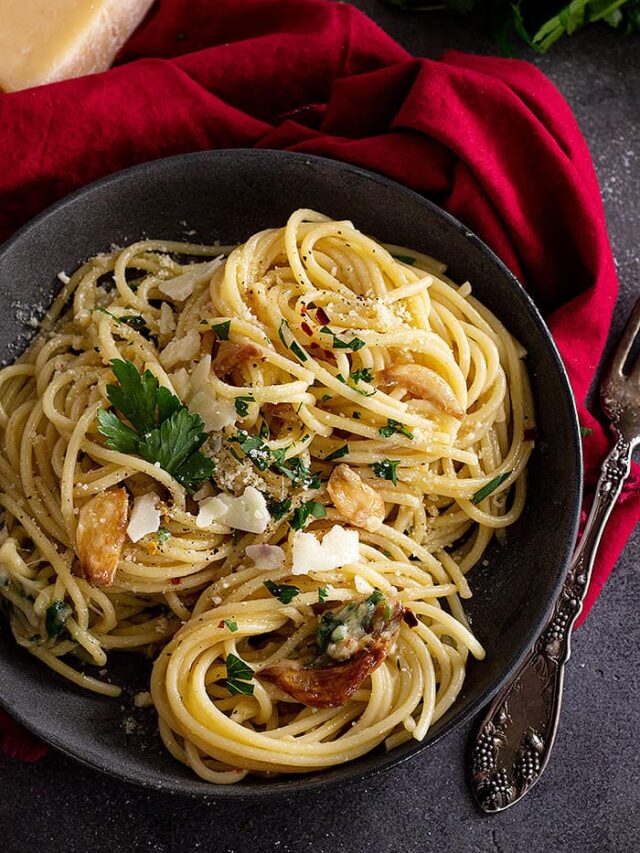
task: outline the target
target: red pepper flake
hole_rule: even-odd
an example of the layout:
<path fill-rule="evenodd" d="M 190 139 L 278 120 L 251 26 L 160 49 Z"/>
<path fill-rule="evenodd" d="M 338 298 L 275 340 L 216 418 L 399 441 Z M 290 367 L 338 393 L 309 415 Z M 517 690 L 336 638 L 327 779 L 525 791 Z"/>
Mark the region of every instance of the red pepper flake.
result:
<path fill-rule="evenodd" d="M 329 317 L 322 308 L 323 307 L 318 307 L 316 311 L 316 321 L 322 325 L 327 325 L 330 321 Z"/>
<path fill-rule="evenodd" d="M 170 580 L 171 584 L 176 585 L 180 585 L 182 580 L 182 578 L 178 577 L 176 578 L 171 578 Z"/>
<path fill-rule="evenodd" d="M 223 628 L 225 627 L 225 623 L 224 620 L 220 620 L 220 621 L 218 624 L 218 628 L 222 629 Z"/>
<path fill-rule="evenodd" d="M 302 321 L 301 326 L 302 330 L 310 337 L 312 336 L 313 332 L 311 328 L 306 321 Z"/>
<path fill-rule="evenodd" d="M 416 627 L 419 623 L 419 621 L 413 612 L 409 609 L 405 607 L 403 614 L 403 621 L 411 628 Z"/>
<path fill-rule="evenodd" d="M 527 428 L 524 430 L 523 439 L 525 442 L 530 441 L 535 441 L 537 437 L 537 431 L 535 427 L 533 428 Z"/>
<path fill-rule="evenodd" d="M 308 313 L 308 307 L 307 305 L 303 303 L 300 308 L 300 314 L 303 315 L 307 315 Z"/>

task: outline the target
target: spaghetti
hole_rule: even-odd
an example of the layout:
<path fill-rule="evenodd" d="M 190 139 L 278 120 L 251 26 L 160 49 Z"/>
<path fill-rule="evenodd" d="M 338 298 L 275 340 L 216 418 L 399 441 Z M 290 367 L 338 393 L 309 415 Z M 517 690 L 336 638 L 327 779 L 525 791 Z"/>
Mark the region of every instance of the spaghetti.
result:
<path fill-rule="evenodd" d="M 150 689 L 166 748 L 201 777 L 215 783 L 237 782 L 248 773 L 306 772 L 349 761 L 383 743 L 387 748 L 424 735 L 455 701 L 463 682 L 468 655 L 485 656 L 466 619 L 461 601 L 471 596 L 466 576 L 495 535 L 518 519 L 525 501 L 525 468 L 533 446 L 533 413 L 522 348 L 485 307 L 445 276 L 445 266 L 420 253 L 377 243 L 347 223 L 299 209 L 282 228 L 261 231 L 236 249 L 148 240 L 88 260 L 66 281 L 34 344 L 16 363 L 0 371 L 0 501 L 6 521 L 0 536 L 0 593 L 15 639 L 48 666 L 80 686 L 115 697 L 121 689 L 89 672 L 105 666 L 110 650 L 150 652 L 155 658 Z"/>

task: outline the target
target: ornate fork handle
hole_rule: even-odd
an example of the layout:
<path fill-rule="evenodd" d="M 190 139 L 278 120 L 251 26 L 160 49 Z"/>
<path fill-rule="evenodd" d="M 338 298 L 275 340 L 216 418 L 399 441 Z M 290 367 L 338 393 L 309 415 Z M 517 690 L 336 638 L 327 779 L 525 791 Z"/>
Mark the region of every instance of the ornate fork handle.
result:
<path fill-rule="evenodd" d="M 514 678 L 492 703 L 479 730 L 471 757 L 471 786 L 478 805 L 487 813 L 498 812 L 518 802 L 539 779 L 547 763 L 558 725 L 565 664 L 570 655 L 571 630 L 582 607 L 602 532 L 630 470 L 633 444 L 620 437 L 604 461 L 593 504 L 560 596 L 542 634 Z"/>

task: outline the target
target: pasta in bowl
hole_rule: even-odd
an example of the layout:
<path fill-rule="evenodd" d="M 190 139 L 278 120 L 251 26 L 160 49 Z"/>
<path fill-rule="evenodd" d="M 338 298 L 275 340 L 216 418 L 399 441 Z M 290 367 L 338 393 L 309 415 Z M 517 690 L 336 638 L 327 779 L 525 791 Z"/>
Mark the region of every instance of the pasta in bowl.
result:
<path fill-rule="evenodd" d="M 157 710 L 162 739 L 173 756 L 212 783 L 234 783 L 248 775 L 309 772 L 345 763 L 383 744 L 388 750 L 412 738 L 419 740 L 452 705 L 462 688 L 468 656 L 485 657 L 461 603 L 472 595 L 467 573 L 480 561 L 493 535 L 515 522 L 524 508 L 526 465 L 534 444 L 534 418 L 523 348 L 464 284 L 454 285 L 440 262 L 410 249 L 382 245 L 345 222 L 302 208 L 281 227 L 261 231 L 236 248 L 147 240 L 92 258 L 70 277 L 44 322 L 41 334 L 25 355 L 0 373 L 2 444 L 0 478 L 6 523 L 0 547 L 0 587 L 16 641 L 50 667 L 87 689 L 116 697 L 120 687 L 98 676 L 112 650 L 150 651 L 155 657 L 148 699 Z"/>

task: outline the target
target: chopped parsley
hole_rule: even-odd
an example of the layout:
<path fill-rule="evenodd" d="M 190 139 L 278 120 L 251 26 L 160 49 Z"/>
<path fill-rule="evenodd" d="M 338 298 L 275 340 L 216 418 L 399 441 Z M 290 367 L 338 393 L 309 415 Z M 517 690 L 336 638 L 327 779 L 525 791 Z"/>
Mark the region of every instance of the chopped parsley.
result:
<path fill-rule="evenodd" d="M 115 410 L 126 418 L 131 426 L 123 422 L 114 411 L 101 409 L 97 411 L 98 431 L 107 438 L 107 447 L 125 454 L 139 456 L 152 464 L 156 464 L 172 476 L 189 491 L 213 474 L 214 462 L 198 451 L 207 438 L 202 420 L 199 415 L 191 413 L 167 388 L 160 386 L 156 377 L 147 369 L 142 375 L 131 361 L 113 360 L 111 366 L 119 385 L 107 385 L 107 396 Z"/>
<path fill-rule="evenodd" d="M 285 347 L 295 354 L 300 361 L 304 362 L 308 360 L 308 356 L 294 338 L 291 342 L 287 342 L 284 332 L 285 329 L 289 330 L 291 335 L 291 331 L 289 325 L 286 319 L 282 319 L 278 332 L 279 337 Z"/>
<path fill-rule="evenodd" d="M 324 402 L 332 399 L 332 395 L 328 394 L 324 394 L 320 399 Z"/>
<path fill-rule="evenodd" d="M 227 688 L 231 694 L 236 694 L 253 695 L 254 691 L 254 684 L 251 683 L 254 673 L 253 669 L 245 663 L 242 659 L 231 653 L 225 659 L 226 670 L 227 674 L 226 683 Z"/>
<path fill-rule="evenodd" d="M 359 420 L 361 417 L 361 412 L 357 411 L 355 411 L 352 413 L 352 417 L 357 420 Z"/>
<path fill-rule="evenodd" d="M 282 584 L 278 584 L 270 580 L 264 581 L 264 585 L 269 592 L 283 604 L 288 604 L 300 593 L 300 589 L 296 585 Z"/>
<path fill-rule="evenodd" d="M 366 346 L 365 341 L 355 336 L 350 341 L 346 341 L 340 338 L 327 326 L 323 326 L 320 330 L 321 332 L 332 336 L 332 347 L 335 349 L 348 349 L 355 352 Z"/>
<path fill-rule="evenodd" d="M 291 499 L 288 498 L 281 501 L 269 500 L 267 502 L 267 507 L 272 518 L 277 521 L 290 512 L 292 503 Z"/>
<path fill-rule="evenodd" d="M 235 632 L 238 630 L 238 626 L 236 622 L 234 620 L 230 619 L 224 619 L 223 622 L 230 632 Z"/>
<path fill-rule="evenodd" d="M 349 375 L 351 380 L 356 384 L 362 381 L 371 383 L 373 376 L 369 368 L 359 368 L 354 371 L 351 371 Z"/>
<path fill-rule="evenodd" d="M 162 526 L 158 528 L 156 535 L 157 541 L 159 546 L 163 546 L 167 542 L 171 535 L 170 531 L 166 527 Z"/>
<path fill-rule="evenodd" d="M 321 518 L 326 516 L 326 510 L 323 505 L 313 500 L 304 503 L 295 509 L 292 518 L 289 523 L 294 530 L 302 530 L 310 517 Z"/>
<path fill-rule="evenodd" d="M 242 418 L 247 416 L 248 412 L 248 402 L 255 402 L 255 398 L 251 396 L 239 396 L 234 398 L 234 404 L 237 415 Z"/>
<path fill-rule="evenodd" d="M 397 485 L 397 468 L 400 463 L 400 460 L 395 460 L 385 459 L 378 462 L 373 463 L 371 467 L 372 467 L 374 473 L 378 478 L 392 481 L 394 485 Z"/>
<path fill-rule="evenodd" d="M 349 447 L 347 443 L 345 445 L 337 449 L 325 457 L 324 461 L 328 462 L 337 460 L 338 459 L 349 454 Z"/>
<path fill-rule="evenodd" d="M 592 429 L 584 426 L 580 426 L 580 434 L 583 438 L 587 437 L 591 435 L 593 431 Z"/>
<path fill-rule="evenodd" d="M 472 503 L 476 505 L 480 504 L 483 500 L 491 494 L 509 477 L 512 472 L 509 471 L 497 476 L 475 493 L 472 498 Z"/>
<path fill-rule="evenodd" d="M 308 466 L 307 467 L 299 457 L 293 457 L 286 460 L 286 449 L 284 448 L 273 451 L 274 464 L 278 471 L 288 477 L 294 485 L 300 485 L 304 488 L 311 489 L 316 489 L 320 487 L 320 478 L 319 474 L 313 474 Z"/>
<path fill-rule="evenodd" d="M 46 610 L 45 621 L 46 632 L 49 639 L 57 639 L 64 629 L 66 625 L 67 620 L 71 614 L 72 610 L 71 606 L 62 600 L 58 600 L 53 602 Z"/>
<path fill-rule="evenodd" d="M 244 431 L 240 431 L 229 440 L 238 443 L 240 448 L 259 470 L 263 471 L 267 469 L 271 463 L 271 452 L 267 445 L 263 442 L 261 437 L 256 435 L 251 435 Z"/>
<path fill-rule="evenodd" d="M 229 336 L 231 321 L 227 320 L 219 324 L 212 325 L 212 330 L 217 336 L 221 340 L 228 340 Z"/>
<path fill-rule="evenodd" d="M 270 436 L 270 431 L 268 423 L 263 419 L 261 422 L 259 430 L 259 436 L 264 439 L 268 439 Z"/>
<path fill-rule="evenodd" d="M 417 259 L 415 257 L 404 255 L 393 255 L 394 258 L 399 261 L 408 265 L 414 265 Z"/>
<path fill-rule="evenodd" d="M 410 439 L 413 439 L 413 435 L 406 426 L 393 419 L 388 419 L 386 426 L 380 427 L 378 431 L 381 436 L 387 438 L 397 433 L 405 436 Z"/>
<path fill-rule="evenodd" d="M 326 600 L 328 596 L 328 591 L 326 587 L 320 587 L 318 590 L 318 602 L 323 604 Z"/>

